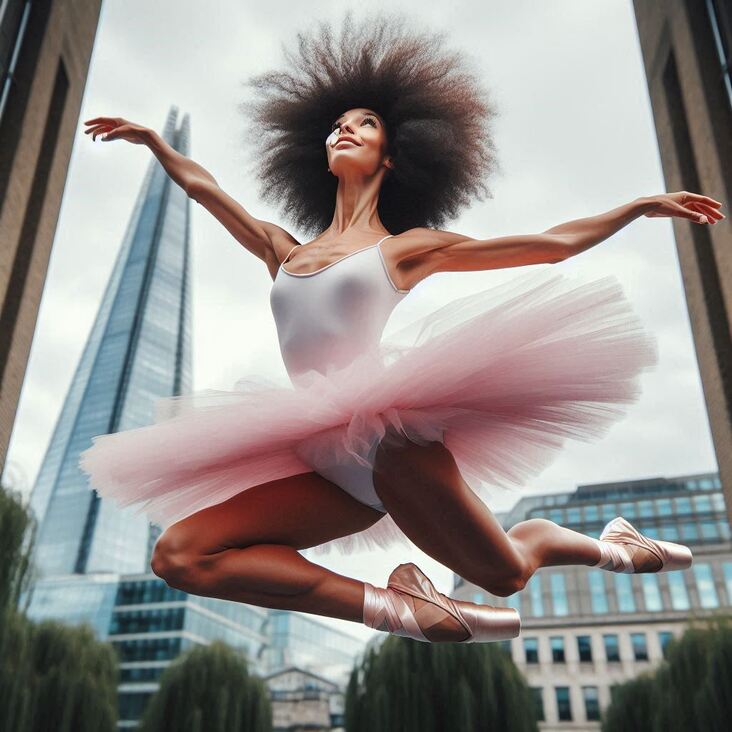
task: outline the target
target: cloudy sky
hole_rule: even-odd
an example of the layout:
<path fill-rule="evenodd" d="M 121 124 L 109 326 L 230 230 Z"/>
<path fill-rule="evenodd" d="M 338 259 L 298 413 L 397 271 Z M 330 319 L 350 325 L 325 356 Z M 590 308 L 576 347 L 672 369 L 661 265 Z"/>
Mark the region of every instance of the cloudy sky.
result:
<path fill-rule="evenodd" d="M 297 33 L 319 20 L 338 22 L 349 7 L 357 15 L 395 5 L 376 0 L 367 3 L 279 0 L 260 2 L 169 0 L 104 0 L 37 328 L 10 449 L 6 478 L 30 491 L 100 300 L 151 153 L 147 148 L 119 141 L 92 143 L 81 121 L 100 115 L 118 116 L 160 130 L 171 104 L 192 115 L 191 157 L 213 173 L 220 185 L 257 217 L 287 225 L 278 212 L 258 201 L 256 183 L 247 176 L 245 121 L 236 107 L 246 97 L 245 79 L 282 63 L 282 43 L 291 46 Z M 631 0 L 466 0 L 429 6 L 416 0 L 402 0 L 395 6 L 424 28 L 446 31 L 448 45 L 470 54 L 500 110 L 493 127 L 503 174 L 491 181 L 494 199 L 476 203 L 446 228 L 477 238 L 540 232 L 565 221 L 604 212 L 631 200 L 665 190 Z M 614 274 L 659 344 L 660 366 L 642 379 L 643 396 L 603 440 L 590 444 L 569 442 L 560 456 L 526 488 L 526 492 L 567 491 L 578 484 L 717 470 L 714 456 L 670 220 L 640 218 L 608 240 L 559 266 L 596 276 Z M 285 375 L 268 301 L 271 279 L 263 263 L 243 249 L 210 214 L 192 202 L 194 369 L 194 389 L 229 389 L 243 374 Z M 425 281 L 395 311 L 385 333 L 462 293 L 479 290 L 522 273 L 527 269 L 437 274 Z M 395 564 L 415 560 L 443 592 L 451 590 L 452 572 L 415 548 L 343 557 L 336 554 L 316 560 L 338 572 L 383 586 Z M 338 627 L 364 637 L 374 632 L 347 621 L 333 620 Z M 516 499 L 497 494 L 490 508 L 504 511 Z"/>

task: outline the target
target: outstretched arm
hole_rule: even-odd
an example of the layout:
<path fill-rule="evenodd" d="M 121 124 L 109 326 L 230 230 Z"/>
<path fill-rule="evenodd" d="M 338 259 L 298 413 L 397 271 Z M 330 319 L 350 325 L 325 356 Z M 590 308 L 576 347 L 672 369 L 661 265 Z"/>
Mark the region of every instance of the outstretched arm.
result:
<path fill-rule="evenodd" d="M 191 198 L 203 206 L 217 218 L 238 242 L 266 263 L 273 278 L 279 265 L 276 249 L 287 250 L 298 243 L 291 235 L 279 226 L 253 217 L 235 200 L 220 188 L 214 177 L 203 167 L 174 149 L 154 130 L 118 117 L 98 117 L 86 121 L 85 125 L 91 125 L 85 132 L 95 139 L 99 134 L 104 141 L 120 139 L 136 144 L 143 144 L 149 147 L 173 181 L 179 185 Z"/>
<path fill-rule="evenodd" d="M 444 271 L 470 271 L 505 268 L 535 264 L 560 262 L 603 241 L 641 215 L 650 217 L 677 216 L 699 223 L 713 223 L 724 217 L 719 210 L 721 203 L 703 195 L 684 192 L 642 197 L 604 213 L 594 216 L 570 221 L 536 234 L 514 235 L 481 240 L 450 232 L 426 229 L 420 230 L 423 242 L 421 256 L 426 262 L 426 274 Z"/>

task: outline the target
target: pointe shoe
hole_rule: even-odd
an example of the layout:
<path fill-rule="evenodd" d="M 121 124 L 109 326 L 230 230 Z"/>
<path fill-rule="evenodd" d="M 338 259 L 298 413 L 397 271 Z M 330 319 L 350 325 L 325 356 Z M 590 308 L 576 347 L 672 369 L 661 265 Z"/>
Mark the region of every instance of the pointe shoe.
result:
<path fill-rule="evenodd" d="M 369 627 L 425 642 L 431 642 L 424 633 L 450 616 L 459 623 L 460 628 L 455 630 L 454 638 L 439 642 L 487 642 L 513 638 L 519 635 L 521 626 L 520 614 L 513 608 L 496 607 L 452 599 L 437 591 L 430 580 L 414 563 L 407 563 L 398 565 L 390 574 L 386 588 L 377 588 L 365 581 L 363 622 Z M 404 599 L 406 595 L 426 601 L 413 612 L 409 602 Z"/>
<path fill-rule="evenodd" d="M 651 539 L 639 533 L 628 521 L 621 517 L 617 517 L 607 523 L 599 539 L 594 539 L 601 551 L 601 558 L 597 564 L 592 566 L 620 573 L 645 573 L 684 570 L 690 567 L 693 559 L 691 550 L 687 546 L 669 542 Z"/>

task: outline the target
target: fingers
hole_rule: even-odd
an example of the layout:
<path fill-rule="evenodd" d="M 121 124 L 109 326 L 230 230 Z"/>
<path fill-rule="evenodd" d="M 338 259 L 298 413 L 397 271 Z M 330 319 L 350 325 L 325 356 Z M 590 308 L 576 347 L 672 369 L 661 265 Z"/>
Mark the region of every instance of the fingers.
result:
<path fill-rule="evenodd" d="M 726 218 L 717 208 L 702 202 L 695 202 L 695 203 L 686 204 L 704 214 L 705 214 L 711 223 L 715 223 L 720 220 Z"/>

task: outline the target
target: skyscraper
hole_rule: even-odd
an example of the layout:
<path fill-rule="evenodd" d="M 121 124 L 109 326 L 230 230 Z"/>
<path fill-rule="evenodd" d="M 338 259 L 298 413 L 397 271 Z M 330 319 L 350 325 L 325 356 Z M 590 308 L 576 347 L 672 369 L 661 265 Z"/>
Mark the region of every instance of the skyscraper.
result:
<path fill-rule="evenodd" d="M 43 576 L 74 573 L 107 572 L 131 573 L 149 571 L 149 556 L 158 532 L 145 515 L 134 515 L 134 508 L 122 509 L 95 494 L 78 465 L 79 454 L 91 444 L 91 437 L 152 424 L 155 399 L 190 392 L 192 382 L 191 363 L 190 205 L 187 193 L 172 181 L 155 157 L 147 171 L 88 340 L 85 345 L 31 495 L 31 506 L 40 522 L 36 562 Z M 178 110 L 174 105 L 168 114 L 161 137 L 184 156 L 189 152 L 189 119 L 187 114 L 177 126 Z"/>

